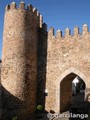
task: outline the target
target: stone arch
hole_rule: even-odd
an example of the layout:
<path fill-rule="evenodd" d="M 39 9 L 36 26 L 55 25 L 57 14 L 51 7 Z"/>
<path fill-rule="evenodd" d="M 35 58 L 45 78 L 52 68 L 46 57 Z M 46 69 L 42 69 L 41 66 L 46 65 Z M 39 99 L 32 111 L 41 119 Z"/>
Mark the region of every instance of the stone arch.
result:
<path fill-rule="evenodd" d="M 60 109 L 62 109 L 60 104 L 61 102 L 61 98 L 60 100 L 61 92 L 60 94 L 61 90 L 60 92 L 61 86 L 60 85 L 64 79 L 64 78 L 68 76 L 68 77 L 71 76 L 72 78 L 76 78 L 74 77 L 78 75 L 85 83 L 87 87 L 87 81 L 86 83 L 87 79 L 86 76 L 81 72 L 78 70 L 72 67 L 68 69 L 63 73 L 62 73 L 58 79 L 57 78 L 56 85 L 56 112 L 60 112 L 64 111 Z M 70 87 L 69 85 L 68 87 Z M 64 94 L 64 93 L 63 92 L 63 94 Z M 69 97 L 70 97 L 70 96 L 69 95 Z"/>

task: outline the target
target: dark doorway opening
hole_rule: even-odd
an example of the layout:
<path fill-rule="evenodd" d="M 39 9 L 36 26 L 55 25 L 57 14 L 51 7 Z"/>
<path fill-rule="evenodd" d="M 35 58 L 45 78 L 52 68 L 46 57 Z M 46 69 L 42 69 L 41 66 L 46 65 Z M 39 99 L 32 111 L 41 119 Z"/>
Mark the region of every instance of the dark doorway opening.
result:
<path fill-rule="evenodd" d="M 71 73 L 69 74 L 63 78 L 60 84 L 60 112 L 64 112 L 70 109 L 71 105 L 74 103 L 78 102 L 79 101 L 84 101 L 85 94 L 85 90 L 86 86 L 84 81 L 81 77 L 74 73 Z"/>

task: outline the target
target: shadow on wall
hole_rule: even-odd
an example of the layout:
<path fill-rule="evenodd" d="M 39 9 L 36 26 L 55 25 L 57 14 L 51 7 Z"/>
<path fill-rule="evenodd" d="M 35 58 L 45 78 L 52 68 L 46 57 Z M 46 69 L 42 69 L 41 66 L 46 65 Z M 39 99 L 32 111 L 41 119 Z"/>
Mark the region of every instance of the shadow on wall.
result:
<path fill-rule="evenodd" d="M 46 70 L 47 56 L 47 25 L 44 23 L 42 27 L 43 28 L 40 28 L 38 32 L 39 32 L 39 36 L 37 37 L 39 37 L 38 42 L 38 61 L 37 76 L 37 105 L 43 105 L 44 109 L 45 107 L 45 94 L 46 80 Z"/>
<path fill-rule="evenodd" d="M 84 101 L 85 97 L 85 92 L 86 86 L 84 81 L 78 76 L 76 75 L 78 74 L 72 73 L 69 74 L 65 77 L 63 78 L 60 84 L 60 108 L 61 112 L 67 111 L 70 107 L 73 102 L 75 104 L 77 102 L 82 101 L 80 102 Z M 75 95 L 74 93 L 73 95 L 74 86 L 73 88 L 72 84 L 73 86 L 72 81 L 75 80 L 73 81 L 78 80 L 78 82 L 75 87 L 76 91 Z M 83 89 L 83 84 L 85 85 L 84 88 L 84 92 Z"/>
<path fill-rule="evenodd" d="M 68 110 L 72 101 L 72 81 L 77 75 L 73 73 L 71 73 L 69 74 L 63 78 L 60 84 L 60 112 L 63 112 Z"/>
<path fill-rule="evenodd" d="M 19 119 L 20 118 L 21 120 L 21 118 L 20 112 L 22 115 L 27 114 L 26 112 L 25 114 L 25 109 L 23 109 L 27 107 L 26 105 L 25 107 L 24 101 L 22 101 L 16 97 L 14 96 L 10 93 L 9 93 L 1 84 L 0 89 L 2 92 L 1 93 L 1 97 L 0 95 L 1 99 L 0 100 L 3 100 L 1 101 L 2 105 L 2 106 L 0 106 L 1 107 L 2 107 L 2 112 L 1 110 L 2 114 L 2 119 L 0 119 L 1 120 L 12 120 L 13 117 L 17 117 Z M 25 116 L 22 116 L 22 117 L 23 118 Z"/>
<path fill-rule="evenodd" d="M 26 102 L 27 101 L 23 102 L 25 101 L 22 101 L 13 95 L 9 92 L 1 85 L 0 86 L 0 91 L 2 91 L 0 96 L 0 100 L 3 100 L 1 101 L 0 102 L 1 102 L 0 107 L 0 113 L 1 117 L 0 115 L 0 120 L 15 120 L 13 119 L 18 120 L 29 120 L 45 118 L 45 120 L 49 120 L 49 118 L 47 116 L 48 112 L 46 111 L 41 111 L 37 112 L 39 111 L 35 112 L 37 111 L 34 112 L 36 113 L 31 115 L 27 113 L 26 108 L 29 107 L 25 105 Z"/>
<path fill-rule="evenodd" d="M 46 76 L 46 70 L 47 54 L 47 33 L 46 26 L 47 28 L 46 24 L 43 24 L 42 28 L 39 28 L 39 32 L 38 30 L 39 35 L 38 38 L 39 36 L 38 43 L 38 56 L 37 67 L 38 65 L 37 70 L 37 105 L 43 105 L 44 108 L 45 106 L 45 95 L 44 90 L 45 92 Z M 27 113 L 26 107 L 27 108 L 30 106 L 26 106 L 29 104 L 27 102 L 29 101 L 23 101 L 19 99 L 13 95 L 9 92 L 8 92 L 1 84 L 0 89 L 2 92 L 0 97 L 1 97 L 2 106 L 1 105 L 0 107 L 2 107 L 2 117 L 3 117 L 2 120 L 12 120 L 13 117 L 18 117 L 18 119 L 22 120 L 26 120 L 25 116 L 27 116 L 27 119 L 30 115 L 30 111 Z M 25 104 L 26 102 L 27 104 L 27 105 Z"/>

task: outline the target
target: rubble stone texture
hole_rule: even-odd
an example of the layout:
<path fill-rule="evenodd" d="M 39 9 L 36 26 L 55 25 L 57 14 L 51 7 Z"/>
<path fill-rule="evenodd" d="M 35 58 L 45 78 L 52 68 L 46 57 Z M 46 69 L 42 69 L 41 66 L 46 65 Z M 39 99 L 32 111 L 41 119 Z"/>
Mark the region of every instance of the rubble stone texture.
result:
<path fill-rule="evenodd" d="M 74 28 L 74 33 L 72 36 L 70 33 L 70 29 L 66 28 L 64 37 L 62 35 L 62 31 L 58 30 L 57 29 L 56 36 L 54 34 L 54 30 L 52 27 L 47 33 L 47 25 L 43 22 L 43 18 L 37 10 L 32 7 L 34 6 L 30 5 L 25 9 L 25 3 L 23 2 L 20 3 L 19 8 L 17 8 L 15 2 L 14 2 L 9 5 L 6 8 L 4 24 L 3 43 L 2 61 L 1 78 L 2 105 L 2 114 L 3 120 L 5 120 L 9 117 L 18 116 L 19 120 L 25 120 L 36 111 L 36 105 L 40 104 L 44 106 L 47 111 L 54 110 L 52 111 L 58 112 L 62 111 L 68 108 L 71 103 L 72 99 L 72 81 L 77 75 L 82 78 L 86 85 L 86 90 L 90 88 L 90 49 L 90 32 L 88 32 L 88 28 L 87 24 L 83 25 L 82 34 L 79 33 L 79 28 L 77 27 Z M 47 91 L 47 93 L 44 92 Z"/>
<path fill-rule="evenodd" d="M 48 95 L 46 99 L 46 107 L 49 110 L 53 109 L 51 110 L 58 111 L 56 112 L 62 111 L 67 108 L 71 104 L 72 96 L 72 91 L 71 93 L 72 85 L 72 81 L 77 75 L 82 78 L 86 85 L 86 89 L 90 88 L 90 50 L 89 52 L 90 46 L 90 32 L 88 32 L 88 27 L 87 25 L 83 25 L 82 33 L 80 35 L 79 30 L 78 26 L 74 28 L 74 35 L 71 35 L 68 27 L 65 31 L 65 35 L 63 38 L 60 30 L 57 31 L 56 36 L 54 34 L 54 30 L 52 27 L 48 32 L 48 39 L 47 58 L 47 65 L 46 84 L 46 88 L 48 91 Z"/>
<path fill-rule="evenodd" d="M 2 63 L 2 70 L 1 77 L 2 89 L 3 105 L 6 110 L 4 110 L 6 113 L 2 116 L 7 118 L 9 116 L 5 116 L 7 112 L 13 116 L 15 115 L 19 117 L 19 119 L 23 120 L 24 119 L 25 120 L 27 116 L 31 114 L 35 111 L 36 107 L 36 102 L 37 78 L 37 51 L 38 37 L 39 17 L 38 15 L 37 17 L 37 11 L 35 11 L 25 10 L 25 3 L 23 2 L 20 3 L 20 6 L 17 10 L 16 5 L 14 2 L 9 6 L 7 6 L 5 15 L 4 28 L 3 46 Z M 27 9 L 29 9 L 32 7 L 30 6 L 28 7 L 31 7 Z"/>

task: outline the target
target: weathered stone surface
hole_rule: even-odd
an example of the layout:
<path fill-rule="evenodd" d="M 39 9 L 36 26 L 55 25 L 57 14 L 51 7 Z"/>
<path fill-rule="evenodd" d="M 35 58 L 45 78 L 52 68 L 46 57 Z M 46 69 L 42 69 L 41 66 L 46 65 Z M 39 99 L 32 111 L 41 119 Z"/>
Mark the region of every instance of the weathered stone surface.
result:
<path fill-rule="evenodd" d="M 33 113 L 36 109 L 36 102 L 37 78 L 37 54 L 38 34 L 38 29 L 39 25 L 38 16 L 32 12 L 30 12 L 24 9 L 24 3 L 20 3 L 20 8 L 18 9 L 14 8 L 12 3 L 9 10 L 6 10 L 5 16 L 3 42 L 2 64 L 2 68 L 1 77 L 2 88 L 3 114 L 3 119 L 4 119 L 8 118 L 8 116 L 12 117 L 16 115 L 17 115 L 19 119 L 24 120 Z M 6 115 L 7 113 L 7 117 Z"/>
<path fill-rule="evenodd" d="M 86 93 L 90 86 L 90 49 L 90 32 L 88 32 L 88 25 L 84 24 L 82 34 L 79 33 L 79 28 L 77 27 L 74 28 L 74 35 L 71 35 L 69 27 L 65 31 L 65 36 L 62 36 L 62 31 L 58 30 L 55 37 L 54 32 L 54 28 L 51 28 L 47 33 L 47 25 L 44 23 L 43 25 L 43 18 L 38 11 L 34 9 L 32 5 L 28 5 L 27 9 L 25 9 L 25 2 L 21 2 L 18 9 L 14 1 L 12 4 L 7 6 L 6 9 L 4 25 L 3 44 L 2 62 L 1 79 L 1 87 L 2 97 L 2 101 L 3 114 L 2 112 L 3 119 L 9 119 L 8 117 L 18 116 L 19 120 L 25 120 L 30 115 L 36 111 L 36 105 L 40 104 L 44 106 L 47 111 L 54 110 L 52 111 L 59 112 L 64 109 L 67 109 L 69 104 L 71 104 L 72 96 L 72 80 L 77 76 L 83 79 L 86 84 Z"/>
<path fill-rule="evenodd" d="M 89 52 L 90 46 L 90 31 L 89 33 L 86 25 L 84 25 L 83 28 L 83 33 L 81 34 L 79 34 L 78 27 L 74 29 L 74 35 L 70 35 L 70 30 L 67 28 L 65 31 L 65 37 L 58 37 L 53 34 L 50 32 L 52 29 L 49 30 L 48 37 L 47 57 L 47 67 L 46 82 L 46 86 L 48 91 L 48 95 L 46 98 L 46 106 L 47 110 L 54 110 L 58 112 L 60 111 L 61 105 L 63 106 L 63 103 L 61 104 L 61 100 L 60 100 L 61 98 L 63 102 L 66 101 L 67 100 L 67 96 L 70 97 L 70 91 L 69 89 L 71 88 L 70 85 L 72 83 L 67 80 L 71 78 L 67 78 L 66 81 L 64 79 L 63 84 L 61 84 L 62 80 L 69 74 L 73 73 L 81 77 L 84 81 L 86 85 L 86 88 L 89 88 L 90 84 L 89 80 L 90 78 L 90 50 Z M 63 95 L 65 98 L 62 99 Z"/>

